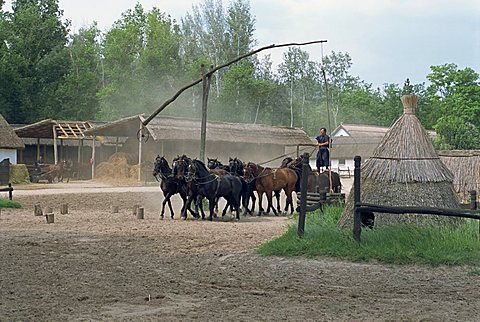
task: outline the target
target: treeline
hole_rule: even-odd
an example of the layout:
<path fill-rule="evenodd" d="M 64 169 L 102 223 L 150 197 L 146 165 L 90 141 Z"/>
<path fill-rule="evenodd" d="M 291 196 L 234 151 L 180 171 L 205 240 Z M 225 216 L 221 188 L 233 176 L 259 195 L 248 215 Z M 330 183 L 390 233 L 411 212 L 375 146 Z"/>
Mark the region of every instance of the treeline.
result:
<path fill-rule="evenodd" d="M 218 66 L 256 48 L 257 42 L 254 37 L 255 21 L 248 0 L 232 0 L 226 8 L 220 0 L 204 0 L 178 21 L 157 8 L 147 11 L 139 4 L 128 10 L 106 31 L 99 30 L 96 24 L 85 27 L 74 33 L 70 29 L 70 22 L 65 18 L 57 0 L 13 0 L 12 11 L 4 11 L 4 1 L 0 0 L 0 112 L 11 123 L 30 123 L 46 118 L 77 120 L 111 120 L 140 113 L 150 114 L 181 87 L 200 77 L 200 65 Z M 386 84 L 381 88 L 375 88 L 350 73 L 352 59 L 348 53 L 332 52 L 325 56 L 322 62 L 312 60 L 302 48 L 292 47 L 287 50 L 279 66 L 274 66 L 269 56 L 249 58 L 216 73 L 212 79 L 209 101 L 209 119 L 233 122 L 243 122 L 302 127 L 311 135 L 317 134 L 319 126 L 334 127 L 340 123 L 357 123 L 388 126 L 403 112 L 399 97 L 405 93 L 415 93 L 421 97 L 417 114 L 427 129 L 435 129 L 439 135 L 438 142 L 439 148 L 480 149 L 480 95 L 479 74 L 470 68 L 460 69 L 452 63 L 431 67 L 431 72 L 426 76 L 431 84 L 414 84 L 408 87 L 397 84 Z M 199 117 L 201 106 L 201 85 L 187 91 L 162 113 L 177 116 Z M 321 68 L 327 77 L 328 93 L 327 97 Z M 327 98 L 330 111 L 330 121 L 327 112 Z"/>

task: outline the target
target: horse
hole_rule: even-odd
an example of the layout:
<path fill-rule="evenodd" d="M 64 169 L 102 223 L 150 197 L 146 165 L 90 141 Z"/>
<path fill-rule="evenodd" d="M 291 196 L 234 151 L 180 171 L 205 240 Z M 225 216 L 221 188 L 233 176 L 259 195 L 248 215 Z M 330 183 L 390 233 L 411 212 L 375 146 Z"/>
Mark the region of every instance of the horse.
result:
<path fill-rule="evenodd" d="M 335 172 L 331 171 L 331 185 L 330 182 L 330 170 L 325 171 L 319 174 L 311 169 L 310 165 L 308 165 L 309 173 L 307 184 L 307 192 L 332 191 L 336 193 L 341 193 L 341 183 L 339 174 Z M 303 170 L 303 157 L 298 157 L 287 163 L 287 167 L 293 169 L 297 173 L 298 179 L 295 190 L 296 192 L 300 192 L 300 186 L 301 178 Z"/>
<path fill-rule="evenodd" d="M 172 220 L 174 217 L 174 213 L 170 199 L 174 195 L 178 193 L 181 197 L 183 201 L 183 205 L 182 210 L 185 206 L 187 197 L 187 190 L 185 185 L 182 185 L 182 183 L 172 175 L 172 170 L 169 165 L 167 160 L 162 156 L 157 155 L 154 165 L 153 175 L 160 183 L 160 187 L 163 193 L 164 197 L 162 204 L 162 208 L 160 218 L 163 219 L 165 211 L 165 205 L 168 204 L 170 211 Z M 190 208 L 189 210 L 194 217 L 199 217 L 197 213 L 196 215 Z"/>
<path fill-rule="evenodd" d="M 202 204 L 202 197 L 197 194 L 196 187 L 187 179 L 188 173 L 188 168 L 192 160 L 187 155 L 177 156 L 177 157 L 173 159 L 172 176 L 177 179 L 182 188 L 186 193 L 186 197 L 184 206 L 182 207 L 181 216 L 182 220 L 187 218 L 187 209 L 191 211 L 190 208 L 191 201 L 188 202 L 189 198 L 195 201 L 195 212 L 196 213 L 192 214 L 195 218 L 199 218 L 198 211 L 199 207 L 203 218 L 205 217 Z"/>
<path fill-rule="evenodd" d="M 230 169 L 228 165 L 224 165 L 216 158 L 207 158 L 207 165 L 210 170 L 215 170 L 219 169 L 224 170 L 227 172 L 230 172 Z"/>
<path fill-rule="evenodd" d="M 246 180 L 256 178 L 256 187 L 259 197 L 260 210 L 259 214 L 263 213 L 262 202 L 263 192 L 267 195 L 268 204 L 267 213 L 272 209 L 276 216 L 277 212 L 272 204 L 272 195 L 273 191 L 284 189 L 287 197 L 287 203 L 285 207 L 285 211 L 288 211 L 289 204 L 291 208 L 291 213 L 293 213 L 293 203 L 292 192 L 294 191 L 297 180 L 297 174 L 292 169 L 286 168 L 281 168 L 274 170 L 270 168 L 264 168 L 252 162 L 248 162 L 245 167 L 245 176 Z"/>
<path fill-rule="evenodd" d="M 228 174 L 220 177 L 209 172 L 204 163 L 199 160 L 193 159 L 188 168 L 188 174 L 187 181 L 190 181 L 196 188 L 198 194 L 207 198 L 209 202 L 209 220 L 213 221 L 213 212 L 217 198 L 222 197 L 226 199 L 228 204 L 232 205 L 236 212 L 236 220 L 240 219 L 239 213 L 240 201 L 240 196 L 242 192 L 242 183 L 238 177 Z M 189 197 L 187 201 L 187 206 L 191 202 L 193 198 Z M 226 211 L 226 207 L 221 215 L 224 216 Z"/>
<path fill-rule="evenodd" d="M 254 192 L 255 190 L 255 180 L 248 182 L 244 179 L 244 163 L 240 159 L 236 158 L 229 158 L 229 168 L 231 174 L 237 176 L 241 179 L 243 188 L 242 189 L 242 205 L 244 208 L 244 216 L 248 213 L 251 215 L 254 211 L 256 199 Z M 248 204 L 251 197 L 252 201 L 252 210 L 248 209 Z"/>

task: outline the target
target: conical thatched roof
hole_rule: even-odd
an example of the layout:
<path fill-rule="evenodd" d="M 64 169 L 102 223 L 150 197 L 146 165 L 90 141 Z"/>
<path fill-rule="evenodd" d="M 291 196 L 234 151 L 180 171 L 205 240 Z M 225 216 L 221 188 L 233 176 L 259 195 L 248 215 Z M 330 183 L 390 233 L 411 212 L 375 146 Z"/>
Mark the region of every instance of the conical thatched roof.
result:
<path fill-rule="evenodd" d="M 11 149 L 24 149 L 25 147 L 23 141 L 17 136 L 12 128 L 0 113 L 0 148 Z"/>
<path fill-rule="evenodd" d="M 372 157 L 362 164 L 361 195 L 361 202 L 392 206 L 423 206 L 445 208 L 459 208 L 459 202 L 453 188 L 453 175 L 450 171 L 440 160 L 427 133 L 414 113 L 418 97 L 414 95 L 408 95 L 401 98 L 404 108 L 404 113 L 393 125 L 376 148 Z M 447 217 L 418 215 L 413 214 L 405 215 L 375 214 L 375 224 L 433 221 L 444 222 Z M 353 188 L 343 212 L 340 224 L 345 227 L 351 227 L 353 220 Z"/>

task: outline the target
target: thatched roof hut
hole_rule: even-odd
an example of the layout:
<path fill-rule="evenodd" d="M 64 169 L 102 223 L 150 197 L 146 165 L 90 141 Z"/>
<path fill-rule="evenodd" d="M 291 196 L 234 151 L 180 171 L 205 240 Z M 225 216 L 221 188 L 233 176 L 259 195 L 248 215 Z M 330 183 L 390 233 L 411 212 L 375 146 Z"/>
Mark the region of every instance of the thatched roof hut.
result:
<path fill-rule="evenodd" d="M 0 113 L 0 149 L 22 149 L 25 147 L 23 142 L 22 141 L 15 133 L 13 129 L 4 118 Z"/>
<path fill-rule="evenodd" d="M 470 191 L 475 190 L 479 195 L 480 191 L 480 150 L 449 150 L 447 151 L 438 151 L 438 154 L 443 163 L 447 166 L 454 176 L 453 185 L 456 192 L 462 200 L 462 201 L 466 203 L 470 201 Z"/>
<path fill-rule="evenodd" d="M 361 191 L 361 202 L 392 206 L 423 206 L 445 208 L 460 208 L 459 202 L 453 188 L 453 174 L 440 160 L 427 133 L 414 113 L 418 97 L 414 95 L 408 95 L 401 98 L 404 108 L 404 114 L 396 121 L 375 150 L 372 157 L 364 162 L 362 166 Z M 375 217 L 375 224 L 383 224 L 433 221 L 443 223 L 448 217 L 418 215 L 413 214 L 403 215 L 383 214 L 377 213 Z M 350 227 L 353 223 L 353 189 L 352 189 L 339 224 L 344 227 Z"/>

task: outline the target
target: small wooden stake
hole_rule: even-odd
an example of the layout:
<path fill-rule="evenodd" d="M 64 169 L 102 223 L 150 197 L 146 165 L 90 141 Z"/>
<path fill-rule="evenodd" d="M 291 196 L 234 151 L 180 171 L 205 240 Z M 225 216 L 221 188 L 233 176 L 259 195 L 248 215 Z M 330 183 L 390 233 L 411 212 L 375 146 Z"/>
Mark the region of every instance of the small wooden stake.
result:
<path fill-rule="evenodd" d="M 132 214 L 135 215 L 137 215 L 137 211 L 139 207 L 139 205 L 134 205 L 132 210 Z"/>
<path fill-rule="evenodd" d="M 48 224 L 53 223 L 54 223 L 54 214 L 52 213 L 48 213 L 45 215 L 46 219 L 46 220 Z"/>
<path fill-rule="evenodd" d="M 118 213 L 119 211 L 119 207 L 117 206 L 112 206 L 112 213 Z"/>
<path fill-rule="evenodd" d="M 63 214 L 68 214 L 68 204 L 62 204 L 61 206 L 60 213 Z"/>
<path fill-rule="evenodd" d="M 40 204 L 35 204 L 34 207 L 34 215 L 37 216 L 43 216 L 43 212 Z"/>
<path fill-rule="evenodd" d="M 143 207 L 139 207 L 137 210 L 137 219 L 144 219 L 144 209 Z"/>

